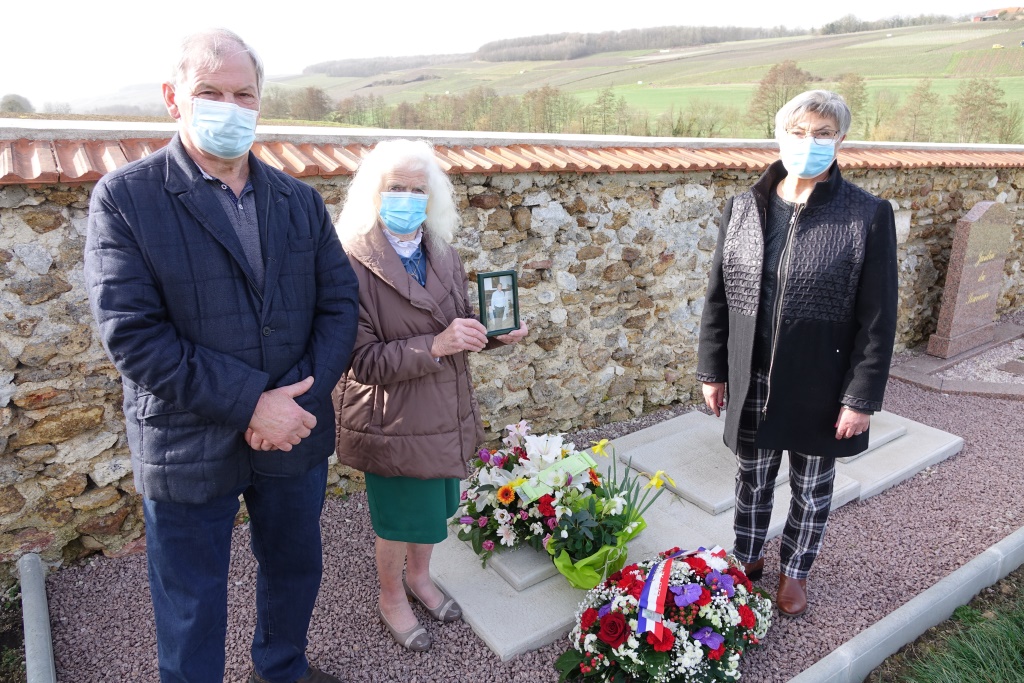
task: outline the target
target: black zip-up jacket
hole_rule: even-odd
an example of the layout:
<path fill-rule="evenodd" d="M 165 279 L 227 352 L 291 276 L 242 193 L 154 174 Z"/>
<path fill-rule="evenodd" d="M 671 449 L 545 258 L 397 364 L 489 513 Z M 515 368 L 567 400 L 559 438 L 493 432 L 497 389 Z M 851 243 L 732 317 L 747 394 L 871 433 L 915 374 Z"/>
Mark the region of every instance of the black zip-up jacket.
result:
<path fill-rule="evenodd" d="M 778 317 L 771 362 L 769 397 L 756 440 L 759 448 L 786 449 L 817 456 L 846 457 L 867 449 L 868 433 L 842 440 L 835 439 L 835 425 L 842 405 L 870 412 L 881 408 L 894 342 L 898 293 L 895 228 L 892 205 L 843 180 L 835 162 L 826 181 L 818 183 L 799 213 L 782 260 L 778 285 Z M 764 254 L 764 226 L 770 191 L 787 174 L 780 160 L 774 162 L 751 189 L 728 201 L 724 209 L 703 312 L 699 340 L 697 378 L 703 382 L 728 382 L 724 443 L 736 452 L 740 413 L 750 385 Z"/>

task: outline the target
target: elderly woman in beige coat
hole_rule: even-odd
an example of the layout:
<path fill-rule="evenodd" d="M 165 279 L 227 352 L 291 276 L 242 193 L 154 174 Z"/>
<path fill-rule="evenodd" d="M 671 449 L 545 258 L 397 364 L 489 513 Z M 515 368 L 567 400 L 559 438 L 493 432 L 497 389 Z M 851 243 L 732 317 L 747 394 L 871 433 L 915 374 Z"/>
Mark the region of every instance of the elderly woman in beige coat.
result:
<path fill-rule="evenodd" d="M 360 315 L 351 368 L 333 393 L 337 418 L 337 450 L 339 461 L 365 473 L 371 521 L 376 535 L 376 558 L 380 588 L 378 608 L 381 620 L 398 644 L 415 652 L 429 649 L 432 640 L 411 611 L 409 599 L 417 600 L 435 620 L 452 621 L 462 618 L 459 606 L 429 579 L 429 563 L 433 546 L 447 537 L 447 520 L 456 512 L 460 494 L 459 480 L 468 475 L 468 462 L 484 438 L 468 362 L 468 353 L 520 341 L 527 333 L 526 324 L 506 335 L 488 338 L 469 301 L 467 275 L 456 250 L 450 244 L 459 223 L 452 185 L 438 163 L 431 146 L 423 141 L 395 140 L 380 142 L 364 160 L 352 182 L 337 228 L 359 282 Z"/>

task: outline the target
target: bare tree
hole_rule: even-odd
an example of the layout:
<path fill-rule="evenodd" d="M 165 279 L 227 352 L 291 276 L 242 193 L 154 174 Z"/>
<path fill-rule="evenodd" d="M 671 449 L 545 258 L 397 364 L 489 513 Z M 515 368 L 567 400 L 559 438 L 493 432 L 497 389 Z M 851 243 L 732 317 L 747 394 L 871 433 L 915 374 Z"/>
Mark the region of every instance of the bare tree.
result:
<path fill-rule="evenodd" d="M 954 124 L 959 142 L 992 142 L 998 138 L 998 122 L 1007 106 L 1003 99 L 1004 93 L 993 78 L 973 78 L 961 82 L 952 98 L 954 110 Z"/>
<path fill-rule="evenodd" d="M 28 99 L 18 94 L 5 94 L 0 100 L 0 113 L 33 113 L 36 111 Z"/>
<path fill-rule="evenodd" d="M 291 110 L 293 117 L 299 119 L 313 121 L 323 120 L 331 110 L 332 103 L 328 95 L 323 89 L 314 87 L 306 87 L 299 91 L 293 96 Z"/>
<path fill-rule="evenodd" d="M 1019 103 L 1015 102 L 1008 105 L 1004 111 L 998 122 L 997 135 L 997 142 L 1004 144 L 1020 144 L 1024 138 L 1024 110 Z"/>
<path fill-rule="evenodd" d="M 899 95 L 890 89 L 881 89 L 875 93 L 873 109 L 871 139 L 878 140 L 891 138 L 893 134 L 891 122 L 895 113 L 899 107 Z"/>
<path fill-rule="evenodd" d="M 774 123 L 775 115 L 782 106 L 796 95 L 806 90 L 812 74 L 799 68 L 795 61 L 789 60 L 773 65 L 761 80 L 750 104 L 749 113 L 750 120 L 754 125 L 762 128 L 766 137 L 771 138 L 774 134 Z"/>
<path fill-rule="evenodd" d="M 283 119 L 288 118 L 291 112 L 291 97 L 288 91 L 283 88 L 274 86 L 270 86 L 264 90 L 261 98 L 260 105 L 261 116 L 268 119 Z"/>
<path fill-rule="evenodd" d="M 869 118 L 866 114 L 867 92 L 864 78 L 857 73 L 846 73 L 841 76 L 836 87 L 839 94 L 843 97 L 851 111 L 853 120 L 863 122 L 863 131 L 862 138 L 867 139 L 869 132 Z"/>
<path fill-rule="evenodd" d="M 940 96 L 932 91 L 930 79 L 923 79 L 908 96 L 902 107 L 898 110 L 899 131 L 903 140 L 911 141 L 937 141 L 939 136 L 936 124 L 940 117 L 942 105 Z"/>

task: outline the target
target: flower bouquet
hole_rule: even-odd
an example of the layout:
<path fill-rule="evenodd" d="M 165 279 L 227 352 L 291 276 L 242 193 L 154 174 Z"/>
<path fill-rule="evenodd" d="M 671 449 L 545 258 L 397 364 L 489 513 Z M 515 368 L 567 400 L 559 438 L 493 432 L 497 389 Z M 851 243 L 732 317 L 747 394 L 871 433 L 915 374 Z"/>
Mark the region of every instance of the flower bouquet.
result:
<path fill-rule="evenodd" d="M 494 450 L 480 449 L 471 464 L 474 470 L 464 491 L 458 512 L 451 523 L 459 525 L 458 538 L 469 543 L 485 564 L 495 551 L 528 545 L 539 551 L 566 509 L 562 501 L 592 495 L 600 484 L 594 461 L 588 453 L 577 451 L 573 443 L 564 442 L 561 435 L 531 435 L 526 420 L 506 427 L 505 448 Z"/>
<path fill-rule="evenodd" d="M 626 566 L 589 591 L 580 606 L 570 638 L 572 647 L 561 655 L 555 663 L 560 683 L 581 681 L 689 683 L 740 679 L 739 660 L 746 649 L 761 642 L 771 624 L 771 601 L 763 591 L 753 588 L 740 563 L 719 548 L 700 550 L 688 552 L 671 549 L 653 559 Z"/>
<path fill-rule="evenodd" d="M 547 551 L 552 555 L 556 567 L 575 588 L 591 589 L 611 573 L 620 569 L 625 563 L 627 555 L 626 543 L 647 527 L 642 516 L 661 493 L 664 474 L 660 471 L 652 476 L 648 484 L 642 487 L 628 465 L 621 473 L 612 455 L 612 468 L 607 476 L 598 480 L 599 484 L 592 495 L 575 495 L 570 492 L 562 496 L 562 505 L 567 509 L 561 514 L 550 538 L 544 541 Z M 606 456 L 607 439 L 593 444 L 592 451 L 599 455 Z M 652 487 L 656 491 L 650 495 Z"/>
<path fill-rule="evenodd" d="M 660 493 L 662 473 L 656 473 L 648 485 L 659 489 L 651 498 L 627 472 L 620 477 L 614 464 L 609 478 L 599 475 L 591 455 L 564 441 L 561 435 L 530 435 L 527 422 L 506 426 L 505 448 L 494 450 L 481 449 L 472 463 L 474 468 L 453 523 L 458 525 L 458 538 L 470 543 L 484 564 L 496 551 L 527 545 L 537 550 L 546 549 L 552 555 L 556 568 L 578 588 L 591 588 L 611 572 L 622 566 L 626 558 L 625 543 L 646 527 L 641 515 Z M 593 453 L 606 457 L 607 439 L 593 445 Z"/>

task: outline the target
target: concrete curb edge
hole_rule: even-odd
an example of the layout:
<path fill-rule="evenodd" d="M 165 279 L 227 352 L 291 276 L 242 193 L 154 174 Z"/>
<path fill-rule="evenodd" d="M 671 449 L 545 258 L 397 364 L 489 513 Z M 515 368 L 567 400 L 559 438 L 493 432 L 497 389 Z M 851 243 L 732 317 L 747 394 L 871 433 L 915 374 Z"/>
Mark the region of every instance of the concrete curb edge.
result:
<path fill-rule="evenodd" d="M 21 585 L 25 648 L 27 683 L 56 683 L 56 677 L 45 584 L 46 571 L 38 554 L 30 553 L 21 557 L 17 564 Z"/>
<path fill-rule="evenodd" d="M 966 604 L 983 589 L 992 585 L 1019 567 L 1024 566 L 1024 526 L 1011 534 L 868 628 L 861 632 L 801 673 L 790 679 L 790 683 L 860 683 L 889 656 L 915 640 L 929 628 L 948 619 L 956 608 Z"/>

